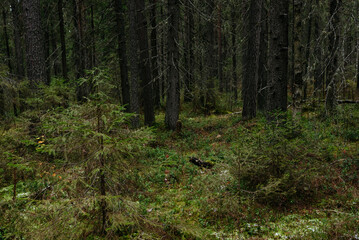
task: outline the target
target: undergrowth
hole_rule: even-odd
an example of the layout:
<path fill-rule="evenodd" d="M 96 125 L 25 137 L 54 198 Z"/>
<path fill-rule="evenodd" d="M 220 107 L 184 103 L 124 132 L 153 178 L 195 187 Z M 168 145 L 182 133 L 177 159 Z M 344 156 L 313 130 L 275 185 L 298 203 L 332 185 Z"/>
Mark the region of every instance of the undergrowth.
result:
<path fill-rule="evenodd" d="M 337 114 L 330 118 L 323 118 L 320 109 L 314 108 L 293 119 L 289 112 L 286 117 L 269 123 L 263 115 L 252 121 L 242 121 L 240 114 L 227 112 L 220 115 L 200 116 L 185 110 L 181 117 L 183 126 L 181 132 L 168 132 L 163 124 L 164 115 L 160 112 L 156 118 L 158 124 L 152 128 L 131 129 L 130 123 L 133 115 L 125 112 L 123 107 L 117 105 L 107 94 L 113 87 L 103 85 L 107 77 L 105 72 L 95 71 L 88 80 L 96 91 L 85 103 L 77 104 L 69 87 L 60 81 L 48 87 L 42 87 L 38 96 L 21 100 L 28 104 L 29 110 L 2 125 L 0 143 L 1 174 L 0 187 L 0 239 L 358 239 L 359 195 L 359 152 L 358 141 L 359 107 L 339 105 Z M 192 156 L 211 163 L 212 169 L 198 167 L 189 161 Z M 101 231 L 105 209 L 105 232 Z"/>

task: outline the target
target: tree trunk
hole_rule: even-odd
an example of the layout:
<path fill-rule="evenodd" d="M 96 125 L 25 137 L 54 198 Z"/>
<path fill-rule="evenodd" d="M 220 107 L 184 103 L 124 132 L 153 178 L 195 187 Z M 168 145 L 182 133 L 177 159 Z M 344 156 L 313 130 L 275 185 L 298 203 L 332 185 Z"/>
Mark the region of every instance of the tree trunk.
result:
<path fill-rule="evenodd" d="M 5 41 L 6 49 L 7 63 L 9 70 L 10 74 L 14 73 L 13 72 L 11 61 L 10 47 L 9 42 L 9 38 L 7 28 L 7 14 L 6 10 L 3 10 L 3 28 Z"/>
<path fill-rule="evenodd" d="M 68 80 L 67 60 L 66 46 L 65 33 L 64 23 L 63 12 L 63 0 L 58 0 L 58 8 L 59 26 L 60 35 L 61 47 L 61 55 L 62 71 L 62 75 L 65 80 Z"/>
<path fill-rule="evenodd" d="M 96 36 L 94 20 L 94 8 L 92 4 L 90 8 L 91 14 L 91 39 L 90 60 L 90 69 L 94 68 L 96 65 Z"/>
<path fill-rule="evenodd" d="M 2 12 L 3 22 L 3 29 L 5 44 L 5 50 L 6 58 L 4 58 L 4 59 L 8 66 L 8 72 L 10 76 L 10 78 L 1 78 L 0 95 L 0 114 L 4 116 L 12 116 L 15 112 L 14 105 L 15 93 L 12 78 L 11 76 L 13 72 L 11 61 L 10 47 L 9 42 L 9 38 L 7 29 L 7 10 L 5 10 L 9 7 L 6 5 L 3 10 Z"/>
<path fill-rule="evenodd" d="M 189 54 L 189 66 L 190 66 L 188 70 L 189 90 L 191 98 L 192 100 L 193 98 L 193 91 L 195 80 L 195 62 L 194 49 L 195 45 L 194 36 L 194 28 L 195 26 L 193 12 L 193 8 L 192 6 L 188 6 L 190 7 L 188 10 L 188 19 L 189 23 L 188 28 L 189 40 L 188 44 Z M 189 1 L 191 0 L 187 0 Z"/>
<path fill-rule="evenodd" d="M 276 110 L 285 111 L 287 110 L 287 81 L 288 73 L 287 75 L 288 67 L 288 1 L 271 1 L 269 11 L 269 46 L 268 77 L 267 111 L 271 113 Z"/>
<path fill-rule="evenodd" d="M 149 57 L 148 41 L 147 24 L 146 18 L 144 14 L 145 8 L 145 0 L 135 0 L 136 5 L 137 19 L 137 24 L 136 26 L 139 46 L 140 54 L 140 74 L 142 91 L 142 96 L 144 108 L 145 122 L 146 125 L 151 126 L 154 124 L 155 120 L 153 101 L 153 90 Z"/>
<path fill-rule="evenodd" d="M 228 48 L 229 50 L 228 44 L 228 40 L 227 36 L 228 33 L 224 31 L 222 34 L 222 67 L 224 83 L 224 89 L 226 93 L 230 93 L 230 84 L 231 80 L 227 70 L 226 69 L 226 62 L 228 58 Z"/>
<path fill-rule="evenodd" d="M 86 44 L 85 33 L 86 26 L 85 15 L 85 6 L 84 0 L 73 0 L 74 6 L 74 16 L 75 32 L 74 51 L 76 71 L 76 78 L 79 79 L 85 76 L 85 70 L 89 66 L 88 61 L 88 54 L 87 50 L 88 44 Z M 77 96 L 77 101 L 85 101 L 87 96 L 90 94 L 90 85 L 86 82 L 81 84 L 77 83 L 77 90 L 76 88 Z"/>
<path fill-rule="evenodd" d="M 186 24 L 185 22 L 186 38 L 185 43 L 186 47 L 184 52 L 185 64 L 185 68 L 186 72 L 184 76 L 185 80 L 184 99 L 185 102 L 189 102 L 193 99 L 193 95 L 194 73 L 194 60 L 193 41 L 194 43 L 193 34 L 194 20 L 193 16 L 193 12 L 191 4 L 191 0 L 186 0 L 185 4 Z"/>
<path fill-rule="evenodd" d="M 160 85 L 161 93 L 161 100 L 163 103 L 165 99 L 166 87 L 166 77 L 165 79 L 166 71 L 166 67 L 167 55 L 165 49 L 165 44 L 166 40 L 165 35 L 165 27 L 162 27 L 165 25 L 162 25 L 161 38 L 160 52 L 162 53 L 160 55 L 161 59 L 160 63 L 161 73 L 161 81 Z M 162 22 L 163 21 L 165 20 L 163 19 L 165 15 L 164 12 L 164 6 L 162 3 L 160 10 L 160 14 L 162 18 Z"/>
<path fill-rule="evenodd" d="M 73 52 L 74 60 L 74 66 L 75 78 L 79 78 L 84 76 L 84 72 L 83 59 L 82 52 L 80 48 L 81 46 L 80 26 L 81 26 L 79 15 L 78 6 L 78 0 L 73 0 L 73 13 L 74 33 L 74 37 L 73 48 L 74 54 Z"/>
<path fill-rule="evenodd" d="M 356 89 L 359 90 L 359 34 L 358 21 L 357 24 L 357 50 L 356 48 L 357 52 L 357 74 L 356 78 L 357 82 Z M 357 16 L 356 16 L 358 19 L 359 15 L 359 2 L 356 2 L 356 10 Z"/>
<path fill-rule="evenodd" d="M 41 26 L 41 21 L 40 0 L 23 0 L 24 21 L 25 31 L 26 54 L 27 74 L 30 84 L 33 89 L 37 88 L 38 85 L 42 83 L 46 83 L 46 71 L 45 56 L 44 47 L 43 30 Z"/>
<path fill-rule="evenodd" d="M 203 107 L 206 115 L 209 115 L 211 111 L 215 109 L 216 103 L 214 93 L 215 95 L 215 80 L 217 73 L 217 69 L 215 61 L 213 54 L 215 52 L 214 45 L 214 29 L 213 18 L 214 4 L 214 0 L 206 0 L 205 5 L 205 12 L 208 19 L 206 19 L 206 23 L 204 27 L 205 49 L 205 55 L 204 53 L 206 64 L 206 86 L 205 95 L 203 101 Z"/>
<path fill-rule="evenodd" d="M 118 38 L 118 52 L 119 62 L 121 74 L 121 80 L 122 100 L 123 105 L 127 105 L 126 109 L 130 109 L 130 88 L 128 76 L 127 55 L 126 48 L 125 25 L 125 20 L 124 16 L 125 12 L 124 7 L 124 0 L 114 0 L 114 5 L 116 16 L 116 20 L 117 28 L 115 28 L 119 31 Z"/>
<path fill-rule="evenodd" d="M 324 77 L 323 70 L 323 63 L 322 65 L 323 59 L 322 46 L 320 38 L 320 19 L 319 4 L 320 4 L 319 0 L 316 0 L 316 9 L 314 23 L 314 39 L 316 39 L 316 44 L 314 48 L 314 56 L 316 57 L 314 71 L 314 88 L 315 94 L 318 98 L 320 95 L 320 93 L 323 86 L 323 81 Z"/>
<path fill-rule="evenodd" d="M 294 45 L 293 50 L 294 52 L 292 53 L 294 57 L 293 82 L 292 96 L 293 100 L 294 113 L 300 112 L 300 104 L 302 99 L 303 93 L 303 70 L 304 62 L 302 38 L 303 32 L 301 12 L 303 9 L 303 0 L 293 0 L 293 18 L 294 24 L 293 22 L 294 27 L 293 32 L 293 43 Z"/>
<path fill-rule="evenodd" d="M 129 69 L 131 73 L 130 78 L 130 112 L 137 114 L 132 118 L 132 128 L 138 128 L 140 124 L 139 123 L 139 94 L 138 71 L 138 40 L 136 32 L 136 7 L 134 1 L 128 1 L 128 6 L 129 12 L 128 10 L 129 28 L 128 33 L 130 41 L 129 42 L 129 56 L 128 54 L 129 62 Z"/>
<path fill-rule="evenodd" d="M 189 76 L 188 72 L 190 67 L 189 64 L 189 48 L 188 50 L 189 42 L 189 26 L 188 13 L 190 4 L 189 0 L 185 0 L 183 5 L 184 9 L 184 33 L 183 33 L 185 36 L 183 40 L 183 63 L 184 67 L 183 82 L 184 98 L 184 102 L 190 102 L 189 81 Z"/>
<path fill-rule="evenodd" d="M 231 32 L 232 50 L 233 48 L 232 57 L 232 82 L 231 87 L 234 94 L 234 100 L 237 101 L 238 97 L 238 87 L 237 68 L 237 52 L 236 33 L 237 35 L 236 29 L 237 23 L 236 25 L 237 19 L 236 14 L 236 10 L 234 6 L 232 6 L 231 15 L 231 19 L 232 23 L 231 24 Z"/>
<path fill-rule="evenodd" d="M 304 69 L 305 75 L 306 77 L 303 84 L 304 84 L 303 89 L 303 99 L 304 101 L 307 100 L 308 88 L 309 79 L 311 78 L 311 74 L 312 74 L 309 68 L 309 67 L 311 63 L 311 59 L 310 57 L 312 45 L 312 32 L 313 18 L 312 14 L 313 8 L 313 0 L 311 0 L 309 6 L 308 5 L 309 11 L 309 17 L 308 26 L 306 43 L 305 52 L 305 57 L 304 62 L 305 60 Z"/>
<path fill-rule="evenodd" d="M 22 15 L 20 11 L 21 6 L 20 5 L 18 1 L 14 0 L 12 0 L 11 3 L 12 22 L 14 27 L 13 32 L 14 30 L 14 39 L 15 59 L 15 63 L 16 61 L 15 68 L 15 72 L 17 79 L 21 79 L 25 76 L 24 61 L 23 48 L 21 39 L 22 27 L 23 22 L 22 21 L 21 17 Z"/>
<path fill-rule="evenodd" d="M 218 49 L 218 72 L 219 90 L 221 92 L 223 92 L 225 88 L 226 83 L 224 82 L 223 73 L 223 46 L 222 39 L 223 41 L 222 32 L 222 8 L 220 1 L 218 4 L 218 16 L 217 31 L 218 37 L 217 35 Z"/>
<path fill-rule="evenodd" d="M 244 58 L 244 69 L 242 81 L 242 85 L 243 107 L 242 115 L 244 119 L 250 119 L 256 117 L 257 97 L 258 70 L 259 64 L 259 53 L 261 25 L 261 13 L 262 5 L 261 0 L 251 0 L 250 3 L 248 15 L 248 21 L 246 16 L 244 22 L 247 22 L 248 26 L 246 26 L 247 33 L 246 44 L 245 42 L 246 48 Z"/>
<path fill-rule="evenodd" d="M 56 31 L 54 31 L 54 25 L 51 20 L 50 25 L 50 30 L 51 48 L 51 59 L 54 72 L 55 77 L 60 75 L 60 70 L 58 62 L 58 51 L 57 46 Z"/>
<path fill-rule="evenodd" d="M 50 14 L 50 5 L 46 5 L 44 8 L 44 20 L 42 24 L 42 25 L 44 29 L 44 46 L 45 54 L 46 74 L 46 84 L 49 85 L 50 85 L 51 77 L 51 67 L 50 48 L 51 41 L 50 36 L 50 26 L 48 22 L 48 21 Z"/>
<path fill-rule="evenodd" d="M 331 0 L 329 8 L 330 8 L 330 13 L 329 36 L 329 54 L 330 54 L 328 67 L 327 70 L 326 95 L 326 110 L 328 114 L 332 114 L 335 108 L 336 102 L 336 78 L 335 74 L 337 70 L 338 66 L 338 51 L 340 39 L 339 18 L 339 11 L 341 7 L 341 0 Z"/>
<path fill-rule="evenodd" d="M 176 0 L 168 0 L 168 35 L 168 42 L 167 40 L 168 48 L 168 82 L 169 86 L 168 89 L 166 111 L 165 122 L 167 127 L 172 130 L 176 130 L 176 126 L 179 116 L 180 97 L 179 74 L 179 50 L 178 46 L 179 34 L 178 32 L 179 28 L 179 23 L 180 13 L 179 2 Z"/>
<path fill-rule="evenodd" d="M 157 40 L 157 0 L 152 0 L 150 1 L 151 5 L 151 40 L 150 38 L 151 44 L 151 50 L 152 78 L 154 79 L 153 83 L 154 91 L 154 105 L 157 107 L 161 106 L 160 105 L 160 83 L 158 67 L 158 62 L 157 64 L 158 59 Z"/>
<path fill-rule="evenodd" d="M 261 23 L 260 46 L 259 56 L 258 85 L 258 92 L 257 107 L 259 111 L 263 111 L 265 110 L 266 98 L 267 77 L 267 73 L 268 49 L 268 13 L 266 4 L 265 2 L 267 1 L 262 1 L 262 10 L 261 15 L 262 15 L 261 19 Z"/>

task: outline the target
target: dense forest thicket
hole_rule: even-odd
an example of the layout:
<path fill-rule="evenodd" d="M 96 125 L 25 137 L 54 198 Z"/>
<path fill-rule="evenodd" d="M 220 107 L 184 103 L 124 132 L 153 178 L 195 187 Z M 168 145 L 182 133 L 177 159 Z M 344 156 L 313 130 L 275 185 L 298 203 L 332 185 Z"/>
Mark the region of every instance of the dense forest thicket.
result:
<path fill-rule="evenodd" d="M 359 0 L 102 0 L 1 0 L 0 9 L 0 240 L 5 239 L 359 239 Z"/>

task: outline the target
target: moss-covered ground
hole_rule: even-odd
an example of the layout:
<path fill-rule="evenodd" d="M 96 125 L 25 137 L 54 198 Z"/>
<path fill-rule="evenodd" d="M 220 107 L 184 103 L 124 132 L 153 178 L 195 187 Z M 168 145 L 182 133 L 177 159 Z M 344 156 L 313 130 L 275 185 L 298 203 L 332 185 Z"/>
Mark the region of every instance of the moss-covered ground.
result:
<path fill-rule="evenodd" d="M 326 117 L 319 108 L 307 109 L 299 116 L 292 118 L 290 112 L 285 116 L 269 122 L 262 115 L 251 121 L 243 121 L 239 113 L 203 116 L 184 110 L 181 115 L 182 129 L 176 132 L 167 131 L 163 124 L 165 114 L 161 113 L 156 116 L 157 125 L 151 129 L 149 136 L 133 154 L 121 154 L 131 160 L 107 181 L 107 228 L 105 237 L 97 232 L 100 217 L 96 182 L 99 172 L 93 172 L 87 177 L 88 166 L 68 155 L 65 163 L 63 154 L 54 156 L 44 150 L 51 141 L 49 136 L 39 130 L 35 136 L 27 136 L 28 120 L 18 120 L 2 130 L 2 176 L 0 192 L 0 239 L 297 239 L 359 239 L 359 107 L 355 105 L 340 105 L 334 117 Z M 189 161 L 192 156 L 214 165 L 210 169 L 198 167 Z M 13 200 L 15 176 L 16 180 L 16 201 Z M 132 151 L 130 146 L 126 151 Z"/>

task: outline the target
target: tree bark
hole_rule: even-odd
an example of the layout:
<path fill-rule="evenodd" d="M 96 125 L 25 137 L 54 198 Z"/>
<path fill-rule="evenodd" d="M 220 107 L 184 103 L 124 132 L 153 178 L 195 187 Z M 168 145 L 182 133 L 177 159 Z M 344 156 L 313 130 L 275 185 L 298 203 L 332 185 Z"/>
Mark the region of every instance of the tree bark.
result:
<path fill-rule="evenodd" d="M 193 13 L 193 6 L 190 5 L 188 11 L 188 19 L 189 23 L 188 28 L 189 40 L 188 44 L 189 54 L 189 66 L 190 66 L 188 70 L 189 90 L 191 97 L 192 100 L 193 98 L 193 91 L 195 80 L 195 68 L 196 66 L 194 52 L 195 43 L 194 36 L 194 31 L 195 25 Z"/>
<path fill-rule="evenodd" d="M 50 85 L 51 77 L 51 68 L 50 49 L 51 40 L 50 33 L 50 24 L 49 26 L 48 21 L 50 14 L 50 5 L 46 5 L 44 8 L 44 20 L 42 24 L 42 25 L 44 29 L 44 48 L 45 54 L 46 74 L 46 84 L 49 85 Z"/>
<path fill-rule="evenodd" d="M 258 83 L 258 90 L 257 107 L 259 111 L 264 111 L 266 106 L 266 98 L 267 76 L 268 68 L 267 64 L 268 58 L 268 13 L 266 3 L 266 1 L 262 1 L 261 22 L 260 46 L 259 56 Z"/>
<path fill-rule="evenodd" d="M 303 9 L 303 0 L 293 0 L 293 19 L 294 23 L 293 36 L 293 42 L 294 46 L 293 48 L 294 52 L 292 53 L 294 57 L 293 81 L 293 86 L 292 93 L 294 112 L 300 112 L 300 104 L 302 99 L 303 93 L 303 68 L 304 62 L 302 38 L 303 32 L 301 13 Z"/>
<path fill-rule="evenodd" d="M 323 70 L 323 63 L 322 65 L 323 59 L 322 46 L 320 38 L 320 25 L 321 19 L 319 10 L 320 4 L 319 0 L 316 0 L 316 9 L 314 23 L 314 39 L 316 39 L 316 44 L 314 48 L 314 56 L 316 57 L 314 71 L 314 88 L 315 94 L 318 98 L 320 95 L 320 93 L 323 86 L 323 81 L 324 77 Z"/>
<path fill-rule="evenodd" d="M 94 20 L 94 8 L 92 4 L 90 8 L 91 14 L 90 12 L 91 18 L 91 41 L 90 46 L 91 44 L 90 53 L 90 69 L 94 68 L 96 65 L 96 36 Z"/>
<path fill-rule="evenodd" d="M 1 79 L 0 96 L 0 114 L 4 115 L 5 116 L 11 116 L 15 113 L 16 113 L 14 106 L 14 100 L 15 98 L 13 82 L 11 77 L 9 78 L 5 78 Z M 4 59 L 8 66 L 8 72 L 10 76 L 11 76 L 13 72 L 11 60 L 11 57 L 8 32 L 7 19 L 7 12 L 6 8 L 8 8 L 8 6 L 4 6 L 4 8 L 2 12 L 3 22 L 3 29 L 5 44 L 5 50 L 6 58 Z"/>
<path fill-rule="evenodd" d="M 166 87 L 166 79 L 165 77 L 166 73 L 166 69 L 167 55 L 165 49 L 165 41 L 166 43 L 165 33 L 163 25 L 162 26 L 161 37 L 160 52 L 161 62 L 160 60 L 161 78 L 160 88 L 161 92 L 160 94 L 161 98 L 161 100 L 163 103 L 165 99 Z M 164 21 L 164 19 L 163 19 L 165 15 L 164 10 L 164 6 L 162 3 L 160 10 L 160 16 L 162 17 L 162 21 Z"/>
<path fill-rule="evenodd" d="M 51 48 L 51 59 L 54 72 L 55 77 L 60 75 L 60 70 L 58 62 L 58 53 L 57 44 L 56 31 L 54 31 L 54 25 L 51 20 L 50 25 L 50 30 Z"/>
<path fill-rule="evenodd" d="M 206 19 L 206 23 L 204 27 L 205 49 L 205 55 L 204 53 L 206 64 L 206 86 L 205 95 L 203 101 L 203 106 L 205 114 L 209 115 L 211 111 L 215 109 L 216 103 L 214 93 L 215 95 L 215 80 L 217 73 L 217 69 L 215 61 L 213 54 L 215 52 L 214 45 L 214 27 L 213 20 L 214 4 L 214 0 L 205 0 L 205 13 L 208 19 Z"/>
<path fill-rule="evenodd" d="M 185 8 L 186 22 L 185 24 L 186 38 L 185 40 L 186 48 L 184 52 L 185 66 L 186 72 L 184 75 L 185 81 L 184 79 L 185 84 L 184 95 L 184 100 L 185 102 L 189 102 L 193 99 L 192 95 L 193 95 L 194 73 L 194 62 L 195 64 L 194 58 L 193 41 L 194 43 L 193 34 L 194 21 L 193 14 L 193 9 L 192 11 L 193 6 L 191 6 L 191 0 L 186 0 L 185 3 Z"/>
<path fill-rule="evenodd" d="M 75 33 L 74 50 L 75 62 L 76 70 L 75 68 L 76 75 L 76 79 L 79 79 L 85 76 L 85 69 L 87 69 L 89 65 L 89 61 L 88 50 L 88 44 L 85 37 L 86 24 L 85 17 L 85 5 L 84 0 L 73 0 L 74 6 L 74 15 Z M 81 84 L 77 83 L 76 92 L 78 101 L 85 101 L 87 96 L 90 94 L 90 85 L 86 82 Z"/>
<path fill-rule="evenodd" d="M 151 46 L 151 61 L 152 67 L 151 65 L 153 82 L 154 94 L 154 105 L 157 107 L 161 106 L 160 105 L 160 83 L 158 67 L 158 62 L 157 64 L 158 59 L 157 38 L 157 0 L 152 0 L 150 1 L 151 5 L 151 40 L 150 38 Z"/>
<path fill-rule="evenodd" d="M 58 0 L 58 8 L 59 26 L 60 35 L 61 49 L 61 56 L 62 70 L 62 74 L 63 78 L 67 81 L 68 79 L 67 60 L 66 46 L 65 33 L 64 21 L 63 14 L 63 0 Z"/>
<path fill-rule="evenodd" d="M 287 81 L 288 73 L 287 75 L 288 67 L 288 1 L 277 1 L 271 1 L 269 11 L 269 27 L 270 31 L 269 44 L 268 79 L 267 109 L 270 114 L 269 117 L 273 111 L 279 110 L 280 111 L 287 111 Z"/>
<path fill-rule="evenodd" d="M 305 57 L 304 61 L 305 61 L 303 72 L 304 70 L 305 76 L 306 76 L 304 81 L 303 82 L 303 100 L 305 101 L 307 98 L 308 93 L 308 89 L 309 79 L 311 78 L 311 74 L 312 74 L 308 66 L 311 64 L 311 57 L 310 57 L 312 45 L 312 32 L 313 18 L 312 14 L 313 8 L 313 0 L 311 0 L 309 6 L 308 5 L 309 11 L 309 20 L 307 26 L 307 35 L 305 51 Z"/>
<path fill-rule="evenodd" d="M 140 54 L 140 74 L 142 91 L 142 96 L 144 108 L 145 122 L 146 125 L 151 126 L 155 123 L 154 107 L 153 100 L 153 86 L 151 77 L 151 73 L 149 57 L 148 40 L 147 23 L 146 18 L 144 14 L 145 6 L 145 0 L 135 0 L 136 6 L 137 20 L 137 24 L 136 26 L 139 46 Z"/>
<path fill-rule="evenodd" d="M 10 47 L 9 42 L 9 38 L 7 28 L 7 14 L 6 10 L 3 10 L 3 26 L 4 36 L 6 48 L 7 63 L 9 70 L 10 74 L 14 73 L 13 72 L 13 70 L 11 60 Z"/>
<path fill-rule="evenodd" d="M 33 89 L 36 89 L 38 85 L 42 83 L 46 83 L 46 66 L 45 62 L 44 41 L 43 36 L 44 38 L 43 30 L 41 26 L 41 21 L 40 0 L 23 0 L 24 21 L 25 31 L 26 54 L 27 74 L 30 84 Z"/>
<path fill-rule="evenodd" d="M 22 34 L 22 26 L 23 22 L 21 18 L 22 15 L 20 9 L 21 7 L 18 1 L 14 0 L 12 0 L 11 3 L 12 22 L 14 27 L 13 31 L 14 33 L 14 42 L 15 56 L 15 60 L 16 64 L 15 65 L 15 73 L 18 80 L 22 79 L 25 75 L 24 63 L 24 59 L 23 48 L 21 39 L 22 37 L 21 32 Z"/>
<path fill-rule="evenodd" d="M 222 92 L 223 92 L 226 87 L 226 85 L 225 81 L 223 77 L 223 47 L 222 42 L 223 38 L 222 33 L 222 7 L 220 1 L 218 4 L 218 16 L 217 29 L 217 33 L 218 53 L 218 71 L 219 91 Z"/>
<path fill-rule="evenodd" d="M 178 34 L 179 26 L 180 10 L 179 6 L 179 2 L 176 0 L 168 0 L 168 34 L 168 38 L 167 42 L 168 46 L 168 82 L 169 86 L 168 89 L 166 110 L 165 121 L 167 127 L 172 130 L 176 130 L 176 126 L 179 116 L 180 97 L 179 74 L 179 51 L 178 47 L 179 33 Z"/>
<path fill-rule="evenodd" d="M 129 42 L 129 69 L 131 73 L 130 78 L 130 112 L 137 114 L 132 118 L 132 128 L 138 128 L 140 124 L 139 123 L 139 94 L 138 71 L 138 40 L 136 32 L 136 7 L 134 1 L 128 1 L 128 6 L 129 12 L 128 10 L 129 28 L 128 33 L 130 41 Z"/>
<path fill-rule="evenodd" d="M 359 29 L 358 26 L 357 27 L 358 29 L 356 30 L 357 32 L 357 74 L 356 78 L 357 82 L 356 89 L 359 90 Z M 356 7 L 357 19 L 359 16 L 359 2 L 356 2 Z M 357 21 L 357 25 L 358 25 L 358 20 Z"/>
<path fill-rule="evenodd" d="M 327 70 L 326 93 L 326 110 L 328 114 L 332 114 L 335 108 L 336 102 L 337 101 L 336 96 L 336 78 L 335 74 L 337 70 L 338 66 L 338 51 L 340 39 L 339 20 L 340 22 L 339 15 L 339 11 L 341 7 L 341 0 L 331 0 L 329 8 L 330 8 L 330 13 L 329 36 L 329 54 L 330 54 L 328 67 Z"/>
<path fill-rule="evenodd" d="M 232 82 L 231 86 L 234 96 L 234 100 L 237 101 L 238 97 L 238 87 L 237 68 L 237 43 L 236 36 L 237 32 L 236 29 L 237 23 L 236 25 L 237 20 L 236 15 L 236 10 L 234 6 L 232 6 L 231 15 L 231 21 L 232 19 L 231 27 L 231 32 L 232 50 L 233 48 L 232 57 Z"/>
<path fill-rule="evenodd" d="M 242 115 L 244 119 L 251 119 L 256 117 L 257 99 L 257 86 L 258 80 L 259 58 L 259 53 L 261 25 L 261 13 L 262 5 L 261 0 L 251 0 L 250 3 L 248 15 L 248 22 L 245 16 L 245 22 L 247 21 L 248 26 L 246 27 L 248 36 L 246 39 L 246 48 L 244 58 L 244 69 L 242 81 L 242 85 L 243 107 Z"/>
<path fill-rule="evenodd" d="M 119 62 L 121 74 L 121 80 L 122 100 L 123 105 L 127 105 L 126 109 L 130 109 L 130 88 L 128 76 L 127 55 L 126 47 L 125 24 L 124 13 L 125 15 L 124 4 L 124 0 L 114 0 L 114 6 L 116 15 L 116 19 L 117 29 L 119 31 L 118 38 L 118 52 Z"/>

